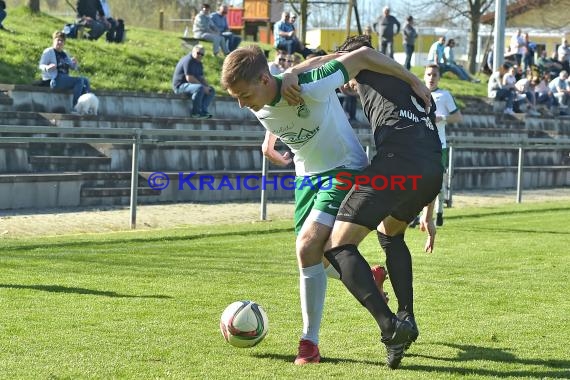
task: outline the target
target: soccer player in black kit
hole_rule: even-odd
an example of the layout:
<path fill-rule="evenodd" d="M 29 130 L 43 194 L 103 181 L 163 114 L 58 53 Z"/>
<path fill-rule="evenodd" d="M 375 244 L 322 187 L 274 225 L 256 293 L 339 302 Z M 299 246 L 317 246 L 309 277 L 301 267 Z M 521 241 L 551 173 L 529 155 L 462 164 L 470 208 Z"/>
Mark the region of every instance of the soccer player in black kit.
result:
<path fill-rule="evenodd" d="M 370 183 L 353 187 L 340 207 L 329 241 L 325 256 L 338 271 L 345 286 L 375 319 L 381 331 L 381 342 L 385 344 L 387 351 L 387 365 L 393 369 L 398 368 L 406 350 L 417 338 L 419 333 L 414 317 L 413 302 L 413 283 L 411 254 L 404 240 L 404 233 L 409 223 L 425 208 L 419 227 L 428 233 L 425 249 L 427 253 L 433 250 L 435 231 L 433 220 L 433 202 L 439 191 L 443 174 L 441 162 L 441 145 L 435 125 L 435 106 L 428 106 L 414 94 L 412 87 L 400 79 L 363 69 L 351 83 L 359 93 L 365 114 L 373 129 L 377 154 L 362 174 L 371 179 L 377 176 L 382 176 L 388 179 L 412 176 L 416 178 L 415 186 L 409 181 L 400 186 L 378 190 Z M 370 267 L 356 247 L 372 230 L 376 230 L 379 242 L 386 255 L 386 263 L 391 283 L 398 301 L 398 312 L 394 314 L 383 299 L 371 276 Z M 369 36 L 350 37 L 340 48 L 338 52 L 355 50 L 363 46 L 371 47 Z M 294 86 L 282 89 L 284 96 L 291 101 L 295 101 Z M 295 74 L 306 69 L 301 66 L 290 70 Z M 317 62 L 305 64 L 314 67 Z"/>

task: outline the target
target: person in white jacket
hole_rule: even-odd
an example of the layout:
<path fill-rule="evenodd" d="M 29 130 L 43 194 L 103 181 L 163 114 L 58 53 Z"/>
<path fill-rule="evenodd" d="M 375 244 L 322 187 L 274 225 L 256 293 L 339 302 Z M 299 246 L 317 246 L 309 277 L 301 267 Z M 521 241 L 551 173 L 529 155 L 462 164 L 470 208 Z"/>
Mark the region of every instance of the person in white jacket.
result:
<path fill-rule="evenodd" d="M 91 92 L 89 80 L 83 76 L 75 77 L 69 75 L 69 70 L 78 70 L 78 65 L 77 61 L 74 57 L 70 57 L 63 49 L 65 43 L 66 37 L 64 33 L 60 31 L 53 32 L 53 45 L 43 51 L 39 64 L 39 68 L 41 71 L 42 80 L 49 81 L 50 88 L 55 89 L 62 89 L 73 90 L 73 108 L 77 103 L 78 98 L 84 93 Z"/>

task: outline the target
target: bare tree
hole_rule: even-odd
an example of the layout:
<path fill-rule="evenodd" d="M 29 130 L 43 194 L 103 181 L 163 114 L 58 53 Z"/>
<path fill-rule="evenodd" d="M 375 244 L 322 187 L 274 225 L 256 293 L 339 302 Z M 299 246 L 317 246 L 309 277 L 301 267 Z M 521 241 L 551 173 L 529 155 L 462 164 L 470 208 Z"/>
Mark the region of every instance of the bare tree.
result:
<path fill-rule="evenodd" d="M 463 20 L 467 20 L 469 24 L 468 70 L 472 73 L 476 72 L 477 42 L 481 16 L 489 11 L 494 4 L 494 0 L 435 0 L 437 1 L 429 0 L 414 4 L 415 8 L 415 13 L 420 13 L 425 15 L 422 20 L 428 20 L 433 26 L 450 25 L 457 26 Z"/>
<path fill-rule="evenodd" d="M 40 13 L 40 0 L 28 0 L 28 6 L 31 12 L 34 13 Z"/>
<path fill-rule="evenodd" d="M 293 0 L 289 0 L 289 3 L 295 13 L 299 15 L 299 28 L 300 32 L 298 36 L 297 36 L 301 41 L 305 41 L 306 37 L 307 23 L 309 7 L 309 0 L 301 0 L 297 1 Z"/>

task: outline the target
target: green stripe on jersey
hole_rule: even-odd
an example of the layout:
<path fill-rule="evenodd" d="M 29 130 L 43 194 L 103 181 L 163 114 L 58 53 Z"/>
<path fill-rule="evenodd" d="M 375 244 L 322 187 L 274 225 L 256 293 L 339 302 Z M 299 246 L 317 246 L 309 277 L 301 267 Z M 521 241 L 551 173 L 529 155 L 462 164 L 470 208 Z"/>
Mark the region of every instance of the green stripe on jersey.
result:
<path fill-rule="evenodd" d="M 299 75 L 299 84 L 311 83 L 331 75 L 340 70 L 343 74 L 345 83 L 349 81 L 348 73 L 345 68 L 343 64 L 336 60 L 333 60 L 320 67 L 307 72 L 303 73 Z"/>

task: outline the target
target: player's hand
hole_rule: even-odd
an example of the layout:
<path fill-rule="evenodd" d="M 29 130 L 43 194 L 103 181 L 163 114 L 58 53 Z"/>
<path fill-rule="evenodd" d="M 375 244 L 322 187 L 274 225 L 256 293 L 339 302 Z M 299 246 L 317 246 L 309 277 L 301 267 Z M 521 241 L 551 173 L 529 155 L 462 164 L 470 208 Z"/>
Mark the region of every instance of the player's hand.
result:
<path fill-rule="evenodd" d="M 427 232 L 427 237 L 426 242 L 424 248 L 425 252 L 432 253 L 434 248 L 436 232 L 436 228 L 433 220 L 431 217 L 428 221 L 422 214 L 420 221 L 419 227 L 421 231 Z"/>
<path fill-rule="evenodd" d="M 298 83 L 298 76 L 292 73 L 284 72 L 282 77 L 281 96 L 286 100 L 289 105 L 298 105 L 303 103 L 303 100 L 301 96 L 301 88 Z"/>
<path fill-rule="evenodd" d="M 293 158 L 292 157 L 291 153 L 288 151 L 281 155 L 283 166 L 286 166 L 292 163 Z"/>
<path fill-rule="evenodd" d="M 431 92 L 427 86 L 418 79 L 417 81 L 414 81 L 414 83 L 411 87 L 414 92 L 418 97 L 424 101 L 426 109 L 426 113 L 429 113 L 429 110 L 431 106 Z"/>

